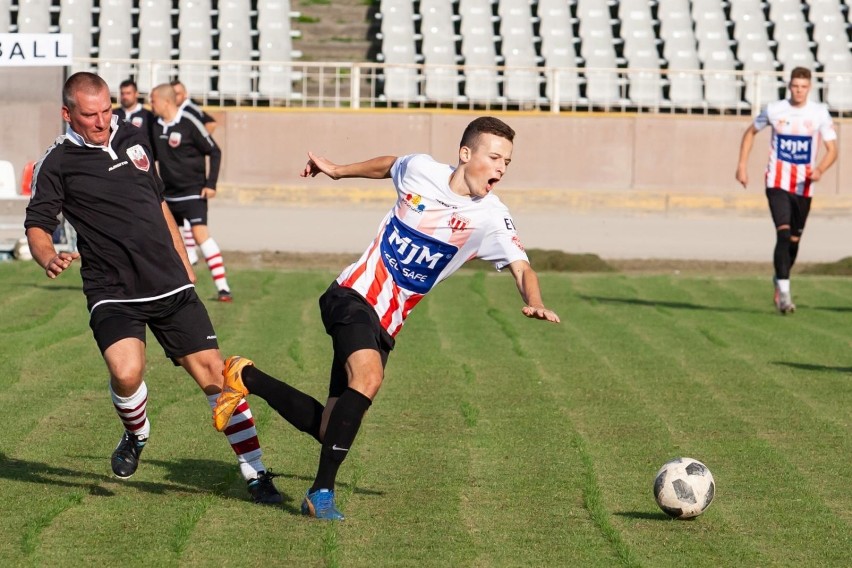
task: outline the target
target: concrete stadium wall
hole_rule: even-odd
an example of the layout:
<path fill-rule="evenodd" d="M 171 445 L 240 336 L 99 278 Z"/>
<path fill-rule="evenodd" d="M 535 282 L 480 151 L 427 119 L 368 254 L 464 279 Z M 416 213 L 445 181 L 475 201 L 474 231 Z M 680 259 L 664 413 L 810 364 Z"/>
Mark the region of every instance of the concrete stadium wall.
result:
<path fill-rule="evenodd" d="M 750 118 L 742 117 L 680 115 L 554 114 L 520 112 L 516 113 L 492 113 L 509 123 L 517 132 L 512 165 L 497 191 L 526 193 L 516 200 L 561 198 L 573 193 L 573 206 L 630 202 L 630 207 L 652 195 L 675 199 L 691 199 L 700 206 L 701 199 L 750 200 L 761 208 L 765 207 L 761 189 L 769 138 L 768 129 L 758 135 L 750 162 L 750 191 L 744 192 L 734 178 L 740 140 Z M 208 109 L 220 123 L 214 137 L 223 149 L 222 195 L 245 190 L 260 192 L 271 199 L 334 199 L 344 188 L 386 188 L 384 183 L 367 180 L 310 180 L 299 177 L 309 150 L 339 163 L 358 161 L 385 154 L 431 153 L 436 159 L 456 164 L 459 138 L 467 122 L 484 113 L 448 111 L 273 109 Z M 33 100 L 33 88 L 13 90 L 0 74 L 0 96 L 0 158 L 12 161 L 19 175 L 26 161 L 38 159 L 63 128 L 60 116 L 61 75 L 28 70 L 40 85 L 41 100 Z M 847 153 L 852 144 L 852 120 L 835 120 L 839 136 L 840 159 L 819 184 L 817 196 L 835 196 L 852 208 L 852 160 Z"/>
<path fill-rule="evenodd" d="M 61 92 L 64 80 L 62 67 L 29 68 L 19 67 L 0 67 L 0 160 L 10 161 L 14 166 L 16 174 L 16 187 L 20 187 L 21 177 L 24 166 L 27 162 L 39 159 L 53 141 L 64 129 L 61 114 Z"/>
<path fill-rule="evenodd" d="M 613 114 L 588 115 L 525 113 L 492 113 L 509 123 L 517 132 L 512 164 L 499 189 L 578 190 L 627 192 L 663 192 L 679 194 L 718 195 L 743 190 L 734 178 L 741 136 L 751 120 L 747 117 Z M 319 182 L 299 178 L 309 150 L 340 163 L 358 161 L 385 154 L 399 155 L 415 152 L 431 153 L 438 160 L 456 163 L 459 138 L 466 124 L 481 113 L 429 111 L 279 111 L 236 109 L 214 113 L 222 124 L 214 136 L 224 148 L 223 184 L 232 185 L 275 186 L 283 189 L 316 188 Z M 819 184 L 819 195 L 852 195 L 852 160 L 843 152 L 852 146 L 852 124 L 848 121 L 835 121 L 839 136 L 840 159 Z M 760 191 L 770 138 L 768 129 L 759 134 L 750 160 L 750 191 Z M 325 181 L 340 187 L 373 187 L 376 182 L 351 180 Z"/>

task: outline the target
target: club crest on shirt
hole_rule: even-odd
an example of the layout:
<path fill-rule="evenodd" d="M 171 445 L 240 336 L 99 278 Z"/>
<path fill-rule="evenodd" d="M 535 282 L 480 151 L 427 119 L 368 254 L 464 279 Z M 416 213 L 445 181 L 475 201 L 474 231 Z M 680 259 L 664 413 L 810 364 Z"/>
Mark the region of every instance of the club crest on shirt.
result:
<path fill-rule="evenodd" d="M 145 172 L 149 171 L 150 165 L 150 161 L 142 146 L 137 144 L 127 149 L 126 152 L 128 156 L 136 168 Z"/>
<path fill-rule="evenodd" d="M 142 127 L 143 123 L 143 118 L 141 117 L 133 117 L 131 120 L 131 124 L 135 126 L 136 127 Z"/>
<path fill-rule="evenodd" d="M 180 132 L 173 132 L 169 134 L 168 143 L 171 148 L 176 148 L 180 145 L 182 136 Z"/>
<path fill-rule="evenodd" d="M 463 231 L 470 223 L 470 219 L 467 218 L 457 213 L 453 213 L 449 221 L 449 225 L 451 228 L 452 232 Z"/>

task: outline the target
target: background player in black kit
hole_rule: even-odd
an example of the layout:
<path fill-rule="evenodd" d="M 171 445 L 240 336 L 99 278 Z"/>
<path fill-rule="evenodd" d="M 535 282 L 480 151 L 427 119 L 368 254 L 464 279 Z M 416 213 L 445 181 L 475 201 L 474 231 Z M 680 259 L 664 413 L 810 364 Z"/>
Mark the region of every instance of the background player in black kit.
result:
<path fill-rule="evenodd" d="M 212 135 L 218 125 L 215 119 L 192 101 L 187 92 L 185 85 L 179 80 L 175 79 L 169 83 L 174 90 L 178 109 L 190 113 L 200 120 L 209 134 Z M 190 261 L 194 266 L 198 260 L 197 244 L 193 235 L 192 228 L 188 221 L 185 221 L 181 228 L 184 237 L 184 241 Z"/>
<path fill-rule="evenodd" d="M 148 140 L 142 131 L 113 117 L 108 86 L 99 76 L 82 71 L 71 76 L 64 85 L 62 115 L 68 126 L 66 134 L 55 141 L 35 168 L 32 197 L 26 212 L 25 228 L 32 255 L 50 278 L 55 278 L 79 258 L 91 329 L 110 373 L 110 393 L 125 430 L 110 462 L 115 476 L 126 479 L 134 474 L 151 429 L 146 409 L 149 394 L 144 380 L 146 324 L 170 358 L 188 372 L 204 392 L 212 408 L 221 390 L 223 365 L 215 333 L 206 310 L 193 289 L 194 274 L 186 259 L 177 226 L 164 201 L 162 183 L 156 173 Z M 282 500 L 261 460 L 262 453 L 250 409 L 243 403 L 225 431 L 255 502 L 279 504 Z M 77 229 L 79 253 L 56 252 L 51 237 L 59 212 Z"/>
<path fill-rule="evenodd" d="M 119 95 L 119 106 L 112 111 L 121 120 L 139 128 L 144 130 L 150 141 L 153 140 L 153 129 L 156 118 L 154 114 L 139 102 L 137 85 L 133 80 L 129 79 L 120 82 Z"/>
<path fill-rule="evenodd" d="M 213 134 L 218 124 L 215 119 L 192 101 L 187 92 L 185 85 L 179 80 L 174 80 L 169 83 L 172 87 L 175 93 L 176 103 L 180 110 L 189 112 L 196 116 L 204 125 L 209 134 Z"/>
<path fill-rule="evenodd" d="M 192 228 L 193 235 L 206 261 L 218 291 L 218 300 L 228 302 L 233 300 L 227 281 L 225 268 L 220 248 L 209 233 L 207 223 L 208 209 L 207 200 L 216 197 L 216 186 L 221 160 L 221 151 L 199 120 L 190 113 L 181 111 L 177 106 L 173 88 L 166 83 L 154 88 L 151 93 L 151 106 L 158 118 L 154 139 L 156 157 L 159 164 L 159 172 L 165 185 L 165 199 L 179 226 L 188 220 Z M 207 163 L 209 157 L 209 169 Z"/>

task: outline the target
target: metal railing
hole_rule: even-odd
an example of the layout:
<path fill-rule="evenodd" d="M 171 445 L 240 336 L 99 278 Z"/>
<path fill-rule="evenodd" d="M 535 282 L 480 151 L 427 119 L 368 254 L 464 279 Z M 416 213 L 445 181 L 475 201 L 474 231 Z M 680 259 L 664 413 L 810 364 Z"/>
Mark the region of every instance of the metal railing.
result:
<path fill-rule="evenodd" d="M 547 112 L 617 112 L 703 114 L 755 114 L 765 103 L 787 96 L 784 73 L 766 71 L 682 70 L 599 68 L 508 67 L 407 65 L 367 62 L 343 62 L 179 61 L 171 60 L 155 61 L 76 59 L 72 71 L 87 69 L 100 73 L 116 94 L 120 80 L 133 76 L 139 84 L 141 93 L 146 95 L 152 86 L 176 78 L 184 82 L 194 100 L 210 106 L 336 108 L 441 108 L 487 110 L 527 110 Z M 852 73 L 815 73 L 811 98 L 828 104 L 833 115 L 852 114 Z"/>

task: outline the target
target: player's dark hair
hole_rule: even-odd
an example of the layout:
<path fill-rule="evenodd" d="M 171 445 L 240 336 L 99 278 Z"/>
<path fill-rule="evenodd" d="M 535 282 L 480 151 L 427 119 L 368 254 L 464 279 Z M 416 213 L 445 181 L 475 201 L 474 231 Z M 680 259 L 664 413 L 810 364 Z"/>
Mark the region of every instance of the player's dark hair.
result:
<path fill-rule="evenodd" d="M 128 87 L 132 87 L 135 91 L 139 91 L 137 85 L 134 80 L 130 79 L 126 79 L 120 83 L 120 89 L 121 89 Z"/>
<path fill-rule="evenodd" d="M 465 147 L 473 148 L 481 134 L 492 134 L 506 139 L 512 143 L 515 133 L 515 131 L 504 122 L 494 117 L 480 117 L 468 124 L 461 138 L 460 147 Z"/>
<path fill-rule="evenodd" d="M 62 93 L 63 105 L 70 110 L 76 107 L 76 96 L 77 92 L 82 91 L 89 93 L 98 93 L 104 90 L 109 90 L 107 83 L 100 77 L 94 73 L 86 72 L 77 72 L 70 76 L 64 84 Z"/>
<path fill-rule="evenodd" d="M 791 72 L 790 80 L 799 79 L 805 79 L 810 81 L 812 77 L 811 70 L 807 68 L 803 67 L 795 67 Z"/>

